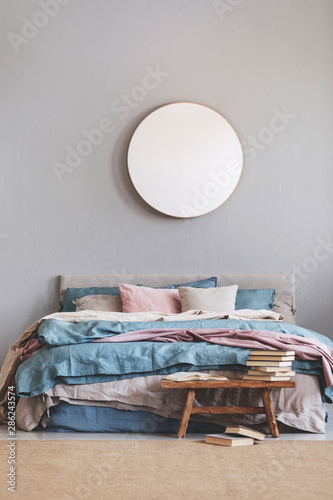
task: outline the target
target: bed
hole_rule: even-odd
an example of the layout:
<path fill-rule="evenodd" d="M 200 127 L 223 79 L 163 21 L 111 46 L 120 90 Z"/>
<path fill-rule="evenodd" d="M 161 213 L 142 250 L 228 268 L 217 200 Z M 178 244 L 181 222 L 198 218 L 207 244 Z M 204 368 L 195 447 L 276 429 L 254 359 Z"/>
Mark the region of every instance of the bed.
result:
<path fill-rule="evenodd" d="M 18 398 L 16 421 L 19 428 L 26 431 L 39 430 L 55 431 L 176 433 L 185 397 L 184 390 L 167 391 L 161 388 L 161 380 L 166 374 L 193 370 L 240 379 L 247 370 L 246 363 L 252 346 L 268 349 L 289 345 L 296 349 L 296 359 L 294 363 L 296 389 L 271 389 L 271 399 L 280 429 L 324 433 L 326 416 L 325 404 L 333 400 L 333 343 L 326 337 L 297 326 L 295 322 L 295 282 L 293 274 L 225 275 L 64 275 L 60 276 L 60 303 L 66 306 L 64 311 L 46 316 L 30 327 L 10 349 L 2 368 L 0 382 L 0 418 L 3 424 L 7 419 L 6 396 L 7 386 L 15 385 Z M 268 433 L 265 415 L 198 415 L 190 420 L 188 432 L 217 432 L 231 424 L 251 425 Z M 204 406 L 219 405 L 246 406 L 260 404 L 258 391 L 218 389 L 197 392 L 195 404 Z M 159 301 L 164 312 L 154 308 L 141 311 L 140 306 L 148 293 Z M 97 302 L 102 296 L 104 309 L 98 310 Z M 233 292 L 233 307 L 226 306 Z M 222 306 L 210 306 L 216 299 Z"/>

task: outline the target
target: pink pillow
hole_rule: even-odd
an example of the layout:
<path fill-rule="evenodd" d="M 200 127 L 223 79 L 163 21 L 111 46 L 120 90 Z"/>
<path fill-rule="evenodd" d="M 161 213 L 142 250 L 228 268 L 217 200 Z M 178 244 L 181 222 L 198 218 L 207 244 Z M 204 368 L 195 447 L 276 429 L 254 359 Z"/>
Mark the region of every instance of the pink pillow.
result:
<path fill-rule="evenodd" d="M 119 284 L 123 312 L 128 313 L 136 312 L 153 311 L 163 313 L 177 314 L 181 312 L 181 303 L 178 289 L 157 289 L 146 287 L 124 284 Z"/>

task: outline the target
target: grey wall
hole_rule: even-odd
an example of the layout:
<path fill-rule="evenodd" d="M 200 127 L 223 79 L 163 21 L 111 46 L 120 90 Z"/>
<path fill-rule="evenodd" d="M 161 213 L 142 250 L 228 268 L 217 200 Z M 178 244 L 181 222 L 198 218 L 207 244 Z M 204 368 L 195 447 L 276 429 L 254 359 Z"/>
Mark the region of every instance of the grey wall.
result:
<path fill-rule="evenodd" d="M 297 308 L 299 323 L 332 337 L 331 314 L 333 299 L 333 246 L 324 244 L 332 238 L 332 136 L 333 114 L 332 25 L 333 3 L 329 0 L 227 0 L 218 2 L 202 0 L 66 0 L 48 1 L 48 14 L 40 15 L 42 1 L 1 0 L 1 184 L 0 243 L 1 265 L 1 362 L 10 344 L 35 320 L 57 309 L 57 276 L 62 273 L 193 273 L 256 273 L 294 271 L 298 273 Z M 193 220 L 181 220 L 165 217 L 151 209 L 140 199 L 131 185 L 126 169 L 126 150 L 133 130 L 145 115 L 160 105 L 183 100 L 198 102 L 210 106 L 223 114 L 234 126 L 244 144 L 245 156 L 244 172 L 237 190 L 225 205 L 208 215 Z M 84 138 L 83 130 L 95 129 L 105 117 L 113 121 L 113 130 L 74 168 L 66 167 L 66 147 L 75 148 Z M 165 73 L 156 80 L 146 78 L 148 67 Z M 56 176 L 53 162 L 64 163 L 67 171 Z M 292 117 L 274 121 L 275 115 L 284 111 Z M 145 93 L 135 88 L 149 81 L 150 89 Z M 117 100 L 127 99 L 126 94 L 132 96 L 124 108 Z M 40 25 L 37 29 L 30 25 L 23 18 Z"/>

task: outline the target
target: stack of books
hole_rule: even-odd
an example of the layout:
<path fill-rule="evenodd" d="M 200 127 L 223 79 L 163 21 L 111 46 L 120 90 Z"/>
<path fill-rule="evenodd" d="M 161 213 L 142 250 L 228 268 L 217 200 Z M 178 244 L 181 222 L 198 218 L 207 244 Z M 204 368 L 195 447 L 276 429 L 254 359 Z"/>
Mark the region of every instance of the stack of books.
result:
<path fill-rule="evenodd" d="M 273 381 L 284 381 L 291 380 L 295 373 L 292 369 L 292 361 L 295 360 L 295 351 L 271 350 L 252 350 L 246 365 L 251 367 L 251 369 L 247 374 L 243 376 L 243 379 L 248 380 Z"/>
<path fill-rule="evenodd" d="M 246 427 L 236 425 L 238 426 L 228 426 L 223 434 L 206 435 L 206 443 L 219 445 L 226 446 L 238 446 L 253 445 L 255 440 L 259 440 L 261 441 L 265 439 L 265 434 Z"/>

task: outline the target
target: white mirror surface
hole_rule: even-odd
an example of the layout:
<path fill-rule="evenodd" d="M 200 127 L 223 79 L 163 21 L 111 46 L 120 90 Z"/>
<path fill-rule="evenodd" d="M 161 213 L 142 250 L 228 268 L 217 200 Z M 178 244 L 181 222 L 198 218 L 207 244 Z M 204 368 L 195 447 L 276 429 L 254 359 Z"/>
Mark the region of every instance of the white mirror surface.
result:
<path fill-rule="evenodd" d="M 183 218 L 196 217 L 210 212 L 220 206 L 230 197 L 239 182 L 243 166 L 243 153 L 240 141 L 235 131 L 226 119 L 217 112 L 203 105 L 184 102 L 169 104 L 157 109 L 146 117 L 137 128 L 131 140 L 128 153 L 128 165 L 130 177 L 139 195 L 153 208 L 165 214 L 175 217 Z"/>

